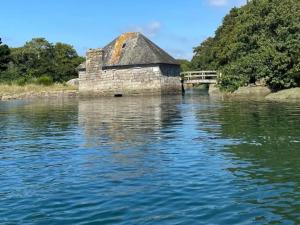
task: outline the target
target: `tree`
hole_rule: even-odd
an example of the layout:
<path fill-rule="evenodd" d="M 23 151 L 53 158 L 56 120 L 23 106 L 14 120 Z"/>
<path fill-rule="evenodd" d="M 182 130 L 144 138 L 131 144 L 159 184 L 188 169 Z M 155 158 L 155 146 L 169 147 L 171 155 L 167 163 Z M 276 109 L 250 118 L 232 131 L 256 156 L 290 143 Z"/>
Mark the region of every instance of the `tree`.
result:
<path fill-rule="evenodd" d="M 208 39 L 195 49 L 195 55 L 192 61 L 193 67 L 207 68 L 220 70 L 223 75 L 220 79 L 220 86 L 229 90 L 234 90 L 241 86 L 249 84 L 261 79 L 264 79 L 271 88 L 275 90 L 293 87 L 300 86 L 300 17 L 295 15 L 300 15 L 300 0 L 254 0 L 240 8 L 233 8 L 230 12 L 224 19 L 222 24 L 217 30 L 214 37 Z"/>
<path fill-rule="evenodd" d="M 4 71 L 8 68 L 8 65 L 10 61 L 10 50 L 8 46 L 7 45 L 3 45 L 0 37 L 0 73 Z"/>
<path fill-rule="evenodd" d="M 71 45 L 61 43 L 57 43 L 54 47 L 54 72 L 53 76 L 54 80 L 59 81 L 66 81 L 74 78 L 78 76 L 76 69 L 76 67 L 84 61 L 84 58 L 78 56 L 77 52 L 75 50 Z"/>
<path fill-rule="evenodd" d="M 53 45 L 43 38 L 35 38 L 30 41 L 26 43 L 23 47 L 14 49 L 12 51 L 12 56 L 14 64 L 19 70 L 21 76 L 25 76 L 31 78 L 37 78 L 44 75 L 49 75 L 51 76 L 54 72 L 53 68 L 54 60 L 54 50 Z"/>
<path fill-rule="evenodd" d="M 209 38 L 203 42 L 200 46 L 195 48 L 194 51 L 195 55 L 192 60 L 191 63 L 191 67 L 195 69 L 206 70 L 210 70 L 217 69 L 217 66 L 215 61 L 215 55 L 216 53 L 214 49 L 214 40 L 213 38 Z"/>
<path fill-rule="evenodd" d="M 190 71 L 191 69 L 191 62 L 187 60 L 183 59 L 177 59 L 177 60 L 180 64 L 181 72 L 183 72 Z"/>
<path fill-rule="evenodd" d="M 24 79 L 22 80 L 29 81 L 37 78 L 44 77 L 48 77 L 52 80 L 56 82 L 63 82 L 73 78 L 77 76 L 76 67 L 85 60 L 78 55 L 73 47 L 69 45 L 61 43 L 58 43 L 54 45 L 46 40 L 45 38 L 35 38 L 30 41 L 26 43 L 23 47 L 15 48 L 11 49 L 12 64 L 7 72 L 6 79 L 9 80 Z"/>

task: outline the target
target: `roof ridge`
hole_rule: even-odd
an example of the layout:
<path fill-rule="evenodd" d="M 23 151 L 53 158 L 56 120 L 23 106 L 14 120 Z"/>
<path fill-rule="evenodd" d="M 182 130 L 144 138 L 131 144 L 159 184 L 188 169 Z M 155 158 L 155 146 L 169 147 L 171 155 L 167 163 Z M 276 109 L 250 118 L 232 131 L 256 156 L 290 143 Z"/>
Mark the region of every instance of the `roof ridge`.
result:
<path fill-rule="evenodd" d="M 121 66 L 136 65 L 159 64 L 173 64 L 178 65 L 179 63 L 170 55 L 140 32 L 127 32 L 122 34 L 104 48 L 104 66 L 110 67 L 111 66 Z"/>

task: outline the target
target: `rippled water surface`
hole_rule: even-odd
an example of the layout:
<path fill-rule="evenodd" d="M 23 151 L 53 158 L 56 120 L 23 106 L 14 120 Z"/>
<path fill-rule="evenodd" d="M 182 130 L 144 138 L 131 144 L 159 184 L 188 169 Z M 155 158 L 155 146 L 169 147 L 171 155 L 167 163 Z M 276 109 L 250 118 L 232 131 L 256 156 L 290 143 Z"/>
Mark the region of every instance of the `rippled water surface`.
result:
<path fill-rule="evenodd" d="M 211 99 L 206 94 L 190 93 L 185 96 L 157 97 L 108 98 L 88 100 L 59 100 L 32 102 L 17 101 L 0 103 L 0 224 L 140 224 L 244 224 L 300 224 L 300 104 L 272 103 L 253 101 L 226 101 Z"/>

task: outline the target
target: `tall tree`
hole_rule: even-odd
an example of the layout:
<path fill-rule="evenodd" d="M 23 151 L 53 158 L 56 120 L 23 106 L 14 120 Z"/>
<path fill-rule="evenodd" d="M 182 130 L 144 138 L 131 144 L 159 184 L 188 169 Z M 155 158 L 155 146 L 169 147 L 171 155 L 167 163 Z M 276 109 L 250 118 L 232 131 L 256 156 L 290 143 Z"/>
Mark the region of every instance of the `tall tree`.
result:
<path fill-rule="evenodd" d="M 10 50 L 8 46 L 7 45 L 3 45 L 2 43 L 2 39 L 0 37 L 0 72 L 5 71 L 8 67 L 8 65 L 10 61 Z"/>
<path fill-rule="evenodd" d="M 6 75 L 7 79 L 14 80 L 20 78 L 29 80 L 33 78 L 38 78 L 42 76 L 47 76 L 57 82 L 61 82 L 66 81 L 73 78 L 77 76 L 76 67 L 85 60 L 78 55 L 73 47 L 69 45 L 61 43 L 58 43 L 54 45 L 43 38 L 35 38 L 30 41 L 26 43 L 23 47 L 11 49 L 12 65 L 7 76 Z"/>
<path fill-rule="evenodd" d="M 191 65 L 194 69 L 209 70 L 217 69 L 217 66 L 215 60 L 215 55 L 216 53 L 214 49 L 214 40 L 213 38 L 209 38 L 203 42 L 200 46 L 195 48 L 194 51 L 195 55 L 192 60 L 191 63 Z"/>
<path fill-rule="evenodd" d="M 25 76 L 32 77 L 39 77 L 45 75 L 49 75 L 53 74 L 53 70 L 54 50 L 53 45 L 43 38 L 35 38 L 30 41 L 26 43 L 22 48 L 13 49 L 12 54 L 15 65 L 19 68 L 21 73 Z"/>
<path fill-rule="evenodd" d="M 77 66 L 85 60 L 81 57 L 79 57 L 73 46 L 67 44 L 61 43 L 56 43 L 54 47 L 54 72 L 53 76 L 54 80 L 59 81 L 65 81 L 69 80 L 78 76 L 76 69 Z"/>
<path fill-rule="evenodd" d="M 263 78 L 272 89 L 280 89 L 300 86 L 300 15 L 300 0 L 252 0 L 243 7 L 232 9 L 228 15 L 224 18 L 223 23 L 217 30 L 214 37 L 210 38 L 195 49 L 195 55 L 192 61 L 193 66 L 198 66 L 221 70 L 223 75 L 220 80 L 220 86 L 226 89 L 233 90 L 239 87 L 256 81 Z"/>

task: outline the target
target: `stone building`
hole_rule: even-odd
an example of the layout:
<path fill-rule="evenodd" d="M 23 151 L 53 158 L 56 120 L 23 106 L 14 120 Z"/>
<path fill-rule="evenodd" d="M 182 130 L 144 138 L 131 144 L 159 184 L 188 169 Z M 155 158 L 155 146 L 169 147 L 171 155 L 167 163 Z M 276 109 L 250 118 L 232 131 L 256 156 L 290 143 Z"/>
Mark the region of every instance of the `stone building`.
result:
<path fill-rule="evenodd" d="M 178 93 L 182 91 L 180 76 L 180 66 L 177 61 L 143 35 L 139 33 L 125 33 L 113 41 L 102 49 L 89 49 L 86 55 L 86 62 L 82 64 L 78 67 L 79 73 L 79 90 L 82 95 L 100 95 L 115 96 L 132 95 L 155 94 L 159 94 Z"/>

